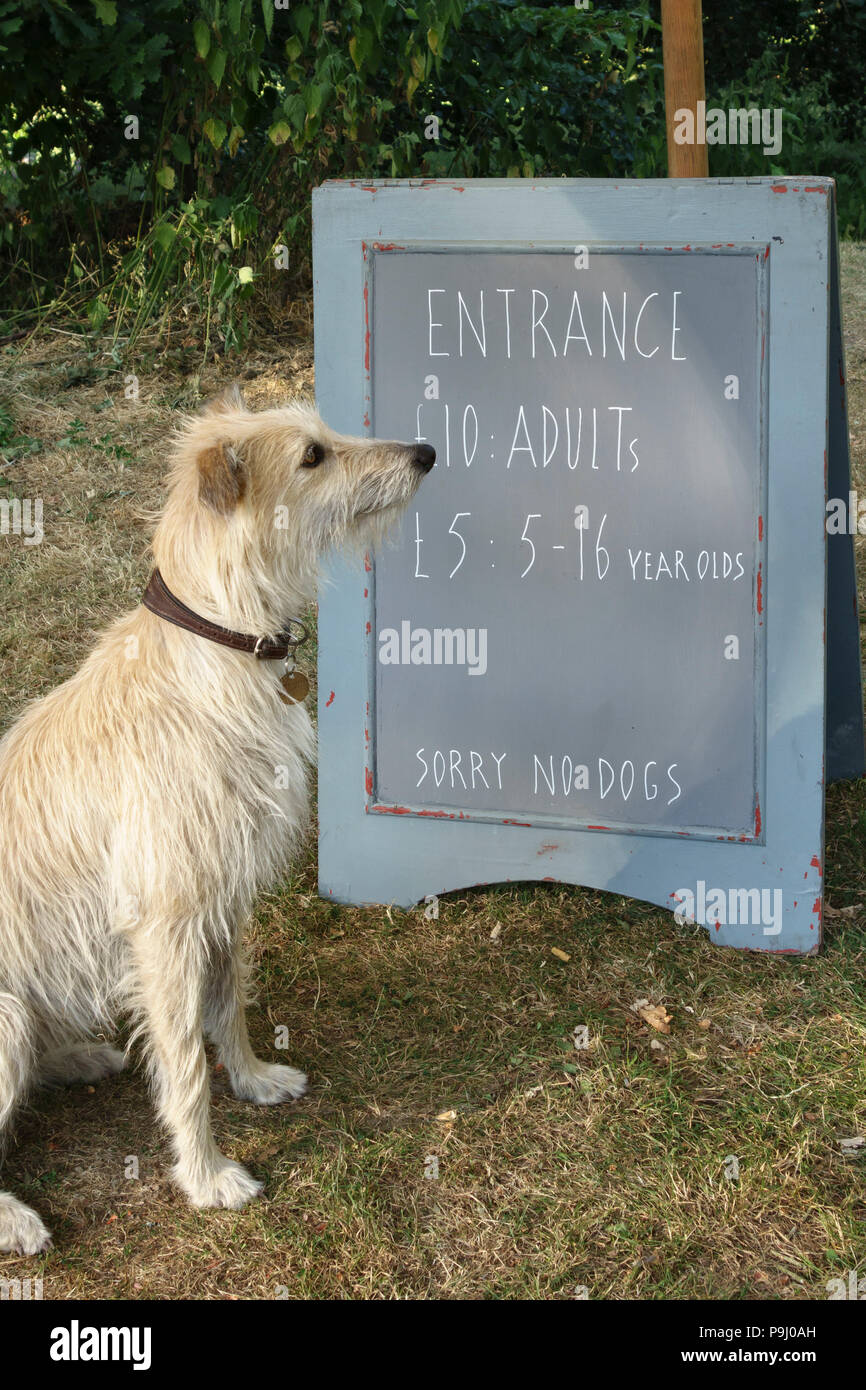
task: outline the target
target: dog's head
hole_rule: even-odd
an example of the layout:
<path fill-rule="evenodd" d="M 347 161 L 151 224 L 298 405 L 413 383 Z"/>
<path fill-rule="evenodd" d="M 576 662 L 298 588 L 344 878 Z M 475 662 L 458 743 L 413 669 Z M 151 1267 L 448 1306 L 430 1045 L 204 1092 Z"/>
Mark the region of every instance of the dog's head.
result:
<path fill-rule="evenodd" d="M 178 440 L 170 494 L 162 530 L 177 533 L 185 525 L 227 560 L 234 553 L 263 574 L 269 569 L 292 579 L 293 589 L 313 592 L 319 559 L 332 548 L 362 553 L 384 537 L 435 462 L 435 450 L 426 443 L 401 443 L 340 435 L 328 427 L 308 400 L 258 412 L 249 410 L 237 385 L 184 421 Z M 158 555 L 159 532 L 153 547 Z"/>

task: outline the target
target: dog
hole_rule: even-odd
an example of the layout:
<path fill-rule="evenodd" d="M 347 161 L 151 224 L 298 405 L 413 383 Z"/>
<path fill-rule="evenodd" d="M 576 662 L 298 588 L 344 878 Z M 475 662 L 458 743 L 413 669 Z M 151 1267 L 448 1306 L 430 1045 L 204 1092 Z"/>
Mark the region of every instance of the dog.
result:
<path fill-rule="evenodd" d="M 76 674 L 26 710 L 0 743 L 0 1136 L 33 1084 L 97 1080 L 124 1067 L 125 1055 L 105 1044 L 121 1017 L 132 1018 L 131 1041 L 142 1040 L 158 1111 L 173 1143 L 175 1180 L 194 1206 L 241 1208 L 263 1185 L 218 1150 L 211 1130 L 205 1038 L 212 1040 L 238 1098 L 269 1105 L 301 1096 L 307 1080 L 301 1071 L 256 1059 L 248 1039 L 242 930 L 258 893 L 281 877 L 308 823 L 307 775 L 315 756 L 315 733 L 303 701 L 287 693 L 284 657 L 295 652 L 297 625 L 284 626 L 315 598 L 320 561 L 332 549 L 361 554 L 382 540 L 435 462 L 433 447 L 342 436 L 328 428 L 308 401 L 253 413 L 236 387 L 179 426 L 166 498 L 151 544 L 164 606 L 147 602 L 110 626 Z M 35 1254 L 51 1245 L 50 1235 L 38 1214 L 9 1193 L 0 1193 L 0 1251 Z"/>

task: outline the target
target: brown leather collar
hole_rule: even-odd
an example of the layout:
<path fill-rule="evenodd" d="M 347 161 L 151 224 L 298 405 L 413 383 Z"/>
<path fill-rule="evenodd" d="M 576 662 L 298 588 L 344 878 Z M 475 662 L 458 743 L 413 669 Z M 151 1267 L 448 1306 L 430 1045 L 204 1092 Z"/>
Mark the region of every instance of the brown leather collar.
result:
<path fill-rule="evenodd" d="M 198 615 L 176 598 L 167 587 L 158 569 L 154 569 L 142 598 L 143 605 L 159 617 L 197 635 L 238 651 L 246 652 L 265 660 L 288 660 L 308 638 L 308 632 L 304 624 L 294 618 L 288 619 L 286 629 L 280 632 L 274 640 L 231 631 Z M 295 629 L 300 629 L 300 635 L 295 635 Z"/>

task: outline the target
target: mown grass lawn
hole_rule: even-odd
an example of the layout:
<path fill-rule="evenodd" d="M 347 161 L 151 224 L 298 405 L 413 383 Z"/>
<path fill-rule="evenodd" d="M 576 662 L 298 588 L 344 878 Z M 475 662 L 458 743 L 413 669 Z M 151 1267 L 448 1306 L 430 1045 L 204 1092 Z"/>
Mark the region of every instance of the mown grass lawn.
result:
<path fill-rule="evenodd" d="M 137 1069 L 100 1086 L 44 1095 L 22 1119 L 1 1182 L 37 1206 L 54 1230 L 56 1248 L 42 1260 L 0 1259 L 2 1278 L 41 1273 L 50 1298 L 573 1298 L 584 1288 L 591 1299 L 822 1299 L 828 1279 L 866 1268 L 864 1150 L 847 1154 L 841 1142 L 866 1133 L 866 783 L 830 787 L 827 812 L 827 917 L 824 953 L 800 959 L 719 950 L 700 929 L 678 926 L 669 913 L 612 895 L 550 884 L 511 884 L 442 897 L 437 921 L 415 911 L 339 908 L 316 895 L 314 827 L 292 880 L 260 904 L 251 939 L 258 995 L 250 1027 L 259 1052 L 309 1071 L 311 1094 L 293 1107 L 262 1111 L 233 1099 L 218 1071 L 214 1078 L 214 1124 L 221 1145 L 267 1181 L 265 1198 L 242 1213 L 194 1213 L 168 1183 L 169 1156 Z M 8 490 L 44 498 L 46 536 L 39 548 L 0 542 L 2 722 L 75 669 L 96 628 L 136 601 L 147 572 L 143 510 L 158 506 L 166 436 L 174 410 L 239 374 L 255 404 L 312 381 L 309 313 L 301 305 L 283 337 L 201 375 L 187 347 L 158 344 L 138 363 L 141 398 L 126 402 L 117 364 L 66 335 L 48 334 L 0 355 L 0 404 L 14 425 L 1 476 Z M 845 246 L 843 264 L 855 486 L 866 489 L 866 246 Z M 632 1007 L 643 999 L 667 1011 L 669 1032 L 658 1032 Z M 857 539 L 861 597 L 866 596 L 865 545 Z M 574 1031 L 586 1027 L 588 1047 L 575 1048 Z M 291 1040 L 288 1054 L 275 1047 L 284 1028 Z"/>

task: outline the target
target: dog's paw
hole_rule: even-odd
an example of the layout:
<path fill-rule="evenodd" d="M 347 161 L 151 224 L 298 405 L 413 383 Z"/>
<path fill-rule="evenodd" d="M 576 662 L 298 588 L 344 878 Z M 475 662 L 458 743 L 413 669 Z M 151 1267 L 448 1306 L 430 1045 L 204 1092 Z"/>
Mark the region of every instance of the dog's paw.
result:
<path fill-rule="evenodd" d="M 126 1064 L 125 1054 L 110 1046 L 103 1044 L 84 1044 L 49 1054 L 43 1060 L 40 1071 L 40 1081 L 49 1085 L 62 1085 L 79 1082 L 91 1083 L 122 1071 Z"/>
<path fill-rule="evenodd" d="M 0 1252 L 24 1255 L 32 1255 L 42 1253 L 51 1247 L 52 1241 L 50 1233 L 36 1212 L 8 1194 L 0 1194 Z"/>
<path fill-rule="evenodd" d="M 82 1070 L 82 1079 L 95 1080 L 121 1073 L 127 1065 L 127 1058 L 125 1053 L 108 1045 L 96 1045 L 90 1048 L 86 1057 L 81 1059 L 83 1069 L 87 1071 L 86 1076 Z"/>
<path fill-rule="evenodd" d="M 176 1170 L 176 1176 L 193 1206 L 201 1208 L 219 1208 L 240 1209 L 262 1192 L 263 1184 L 257 1180 L 240 1164 L 225 1158 L 222 1164 L 194 1182 L 187 1180 Z"/>
<path fill-rule="evenodd" d="M 307 1086 L 307 1078 L 305 1074 L 293 1068 L 284 1065 L 259 1062 L 254 1070 L 242 1077 L 236 1079 L 233 1088 L 238 1098 L 264 1105 L 283 1103 L 291 1099 L 296 1099 L 303 1095 Z"/>

